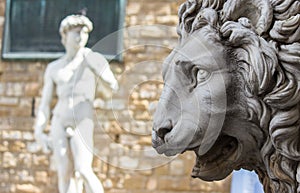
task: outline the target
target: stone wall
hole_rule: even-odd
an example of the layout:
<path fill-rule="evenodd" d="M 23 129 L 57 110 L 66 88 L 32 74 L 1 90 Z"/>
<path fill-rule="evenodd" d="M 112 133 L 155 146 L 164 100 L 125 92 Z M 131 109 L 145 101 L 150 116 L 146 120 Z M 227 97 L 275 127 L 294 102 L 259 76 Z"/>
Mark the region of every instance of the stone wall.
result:
<path fill-rule="evenodd" d="M 100 92 L 95 104 L 95 147 L 94 170 L 103 183 L 106 193 L 137 193 L 142 192 L 173 193 L 177 192 L 190 193 L 194 192 L 201 193 L 229 193 L 230 178 L 224 181 L 207 183 L 189 176 L 194 162 L 194 155 L 189 152 L 171 159 L 156 155 L 151 146 L 151 108 L 157 100 L 162 89 L 161 72 L 161 65 L 164 59 L 177 42 L 177 37 L 174 27 L 177 23 L 177 10 L 180 2 L 173 0 L 127 0 L 124 36 L 124 49 L 123 53 L 124 61 L 120 63 L 112 63 L 111 67 L 116 74 L 121 87 L 119 92 L 110 97 Z M 50 193 L 57 192 L 57 182 L 55 170 L 55 165 L 51 160 L 51 155 L 46 155 L 37 150 L 33 136 L 33 127 L 35 112 L 39 102 L 42 84 L 43 74 L 48 61 L 24 61 L 20 60 L 6 61 L 1 60 L 0 66 L 0 193 L 12 193 Z M 4 22 L 5 0 L 0 0 L 0 27 L 2 32 Z M 99 81 L 99 89 L 103 89 Z"/>

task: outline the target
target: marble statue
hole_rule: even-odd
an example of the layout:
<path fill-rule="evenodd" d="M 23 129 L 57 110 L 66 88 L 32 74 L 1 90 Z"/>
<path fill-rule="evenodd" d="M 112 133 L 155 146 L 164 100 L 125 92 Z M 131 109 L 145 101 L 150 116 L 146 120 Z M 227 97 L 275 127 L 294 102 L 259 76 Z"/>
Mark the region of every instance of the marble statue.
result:
<path fill-rule="evenodd" d="M 153 146 L 159 153 L 171 156 L 190 150 L 195 152 L 197 159 L 191 175 L 208 181 L 223 179 L 233 171 L 242 168 L 249 170 L 255 170 L 263 184 L 265 193 L 300 193 L 300 0 L 188 0 L 179 8 L 179 24 L 177 30 L 179 37 L 179 44 L 166 59 L 163 65 L 163 71 L 164 87 L 154 117 L 152 137 Z"/>
<path fill-rule="evenodd" d="M 96 78 L 99 77 L 110 85 L 113 90 L 118 90 L 118 84 L 106 60 L 101 54 L 94 52 L 90 49 L 85 47 L 88 40 L 89 34 L 93 27 L 91 21 L 86 17 L 82 15 L 71 15 L 62 20 L 59 31 L 61 36 L 61 41 L 65 48 L 65 54 L 60 58 L 50 63 L 47 68 L 44 77 L 44 86 L 35 125 L 35 139 L 42 145 L 44 152 L 49 152 L 50 148 L 52 149 L 54 158 L 56 162 L 58 177 L 59 193 L 65 193 L 82 192 L 82 180 L 87 193 L 104 193 L 103 188 L 99 180 L 94 173 L 92 169 L 93 152 L 93 131 L 94 127 L 93 118 L 93 101 L 95 97 Z M 51 128 L 48 136 L 44 131 L 50 116 L 50 111 L 52 96 L 55 90 L 58 100 L 55 106 L 51 120 Z M 76 184 L 73 179 L 77 179 Z"/>

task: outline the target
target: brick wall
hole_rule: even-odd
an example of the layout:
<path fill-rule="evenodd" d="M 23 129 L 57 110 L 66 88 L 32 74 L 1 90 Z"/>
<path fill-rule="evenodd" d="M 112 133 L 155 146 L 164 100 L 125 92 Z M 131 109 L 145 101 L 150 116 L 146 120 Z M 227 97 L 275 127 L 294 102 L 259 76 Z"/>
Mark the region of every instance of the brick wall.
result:
<path fill-rule="evenodd" d="M 96 125 L 94 138 L 95 146 L 94 170 L 103 183 L 106 193 L 135 193 L 142 192 L 173 193 L 177 192 L 190 193 L 194 192 L 201 193 L 229 193 L 230 178 L 224 181 L 208 183 L 189 177 L 194 161 L 194 154 L 189 152 L 171 159 L 156 155 L 152 150 L 150 134 L 152 125 L 152 118 L 149 109 L 157 100 L 162 88 L 161 73 L 161 63 L 177 42 L 177 38 L 174 27 L 177 23 L 177 10 L 180 3 L 174 0 L 127 0 L 125 24 L 128 28 L 124 30 L 124 60 L 122 64 L 115 63 L 111 64 L 113 70 L 117 75 L 121 88 L 119 92 L 112 97 L 113 104 L 102 97 L 95 99 L 95 121 Z M 43 74 L 48 61 L 0 61 L 0 68 L 0 193 L 12 192 L 25 193 L 50 193 L 57 192 L 57 182 L 55 170 L 55 166 L 51 160 L 51 155 L 46 155 L 37 150 L 33 137 L 34 112 L 39 102 L 42 84 Z M 5 0 L 0 0 L 0 30 L 3 31 Z"/>

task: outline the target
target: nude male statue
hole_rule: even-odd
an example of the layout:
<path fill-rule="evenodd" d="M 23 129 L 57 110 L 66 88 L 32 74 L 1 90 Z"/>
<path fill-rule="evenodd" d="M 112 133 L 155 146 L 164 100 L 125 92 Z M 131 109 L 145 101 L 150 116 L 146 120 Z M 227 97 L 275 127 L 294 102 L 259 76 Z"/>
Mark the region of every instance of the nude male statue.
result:
<path fill-rule="evenodd" d="M 42 145 L 44 152 L 48 152 L 50 146 L 53 151 L 53 155 L 57 166 L 59 189 L 59 193 L 73 193 L 72 180 L 75 172 L 79 174 L 84 183 L 87 192 L 96 193 L 103 193 L 104 191 L 100 182 L 92 170 L 93 151 L 93 131 L 94 127 L 93 118 L 93 101 L 95 97 L 96 77 L 99 77 L 107 83 L 114 90 L 118 90 L 118 84 L 106 60 L 101 54 L 94 52 L 90 49 L 85 47 L 89 36 L 88 34 L 93 28 L 91 21 L 86 17 L 82 15 L 71 15 L 62 20 L 59 31 L 61 36 L 61 41 L 65 48 L 65 54 L 60 58 L 50 63 L 47 68 L 44 77 L 44 85 L 41 100 L 35 125 L 35 139 Z M 53 111 L 49 136 L 44 133 L 50 114 L 50 106 L 52 98 L 52 94 L 55 88 L 58 97 L 58 101 Z M 51 139 L 51 145 L 49 145 L 49 139 Z"/>

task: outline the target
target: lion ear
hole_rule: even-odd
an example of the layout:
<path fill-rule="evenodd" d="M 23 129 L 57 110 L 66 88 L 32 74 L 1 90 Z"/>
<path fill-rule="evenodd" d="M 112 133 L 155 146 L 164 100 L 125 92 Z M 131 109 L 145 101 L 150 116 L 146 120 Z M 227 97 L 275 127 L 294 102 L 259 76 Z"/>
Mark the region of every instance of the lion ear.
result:
<path fill-rule="evenodd" d="M 236 21 L 240 18 L 244 17 L 249 19 L 254 26 L 254 29 L 258 35 L 262 35 L 265 32 L 267 32 L 272 22 L 273 16 L 272 8 L 270 3 L 269 0 L 229 0 L 224 4 L 223 9 L 221 12 L 221 19 L 224 24 L 227 21 Z M 254 14 L 254 13 L 258 13 L 259 14 Z"/>

